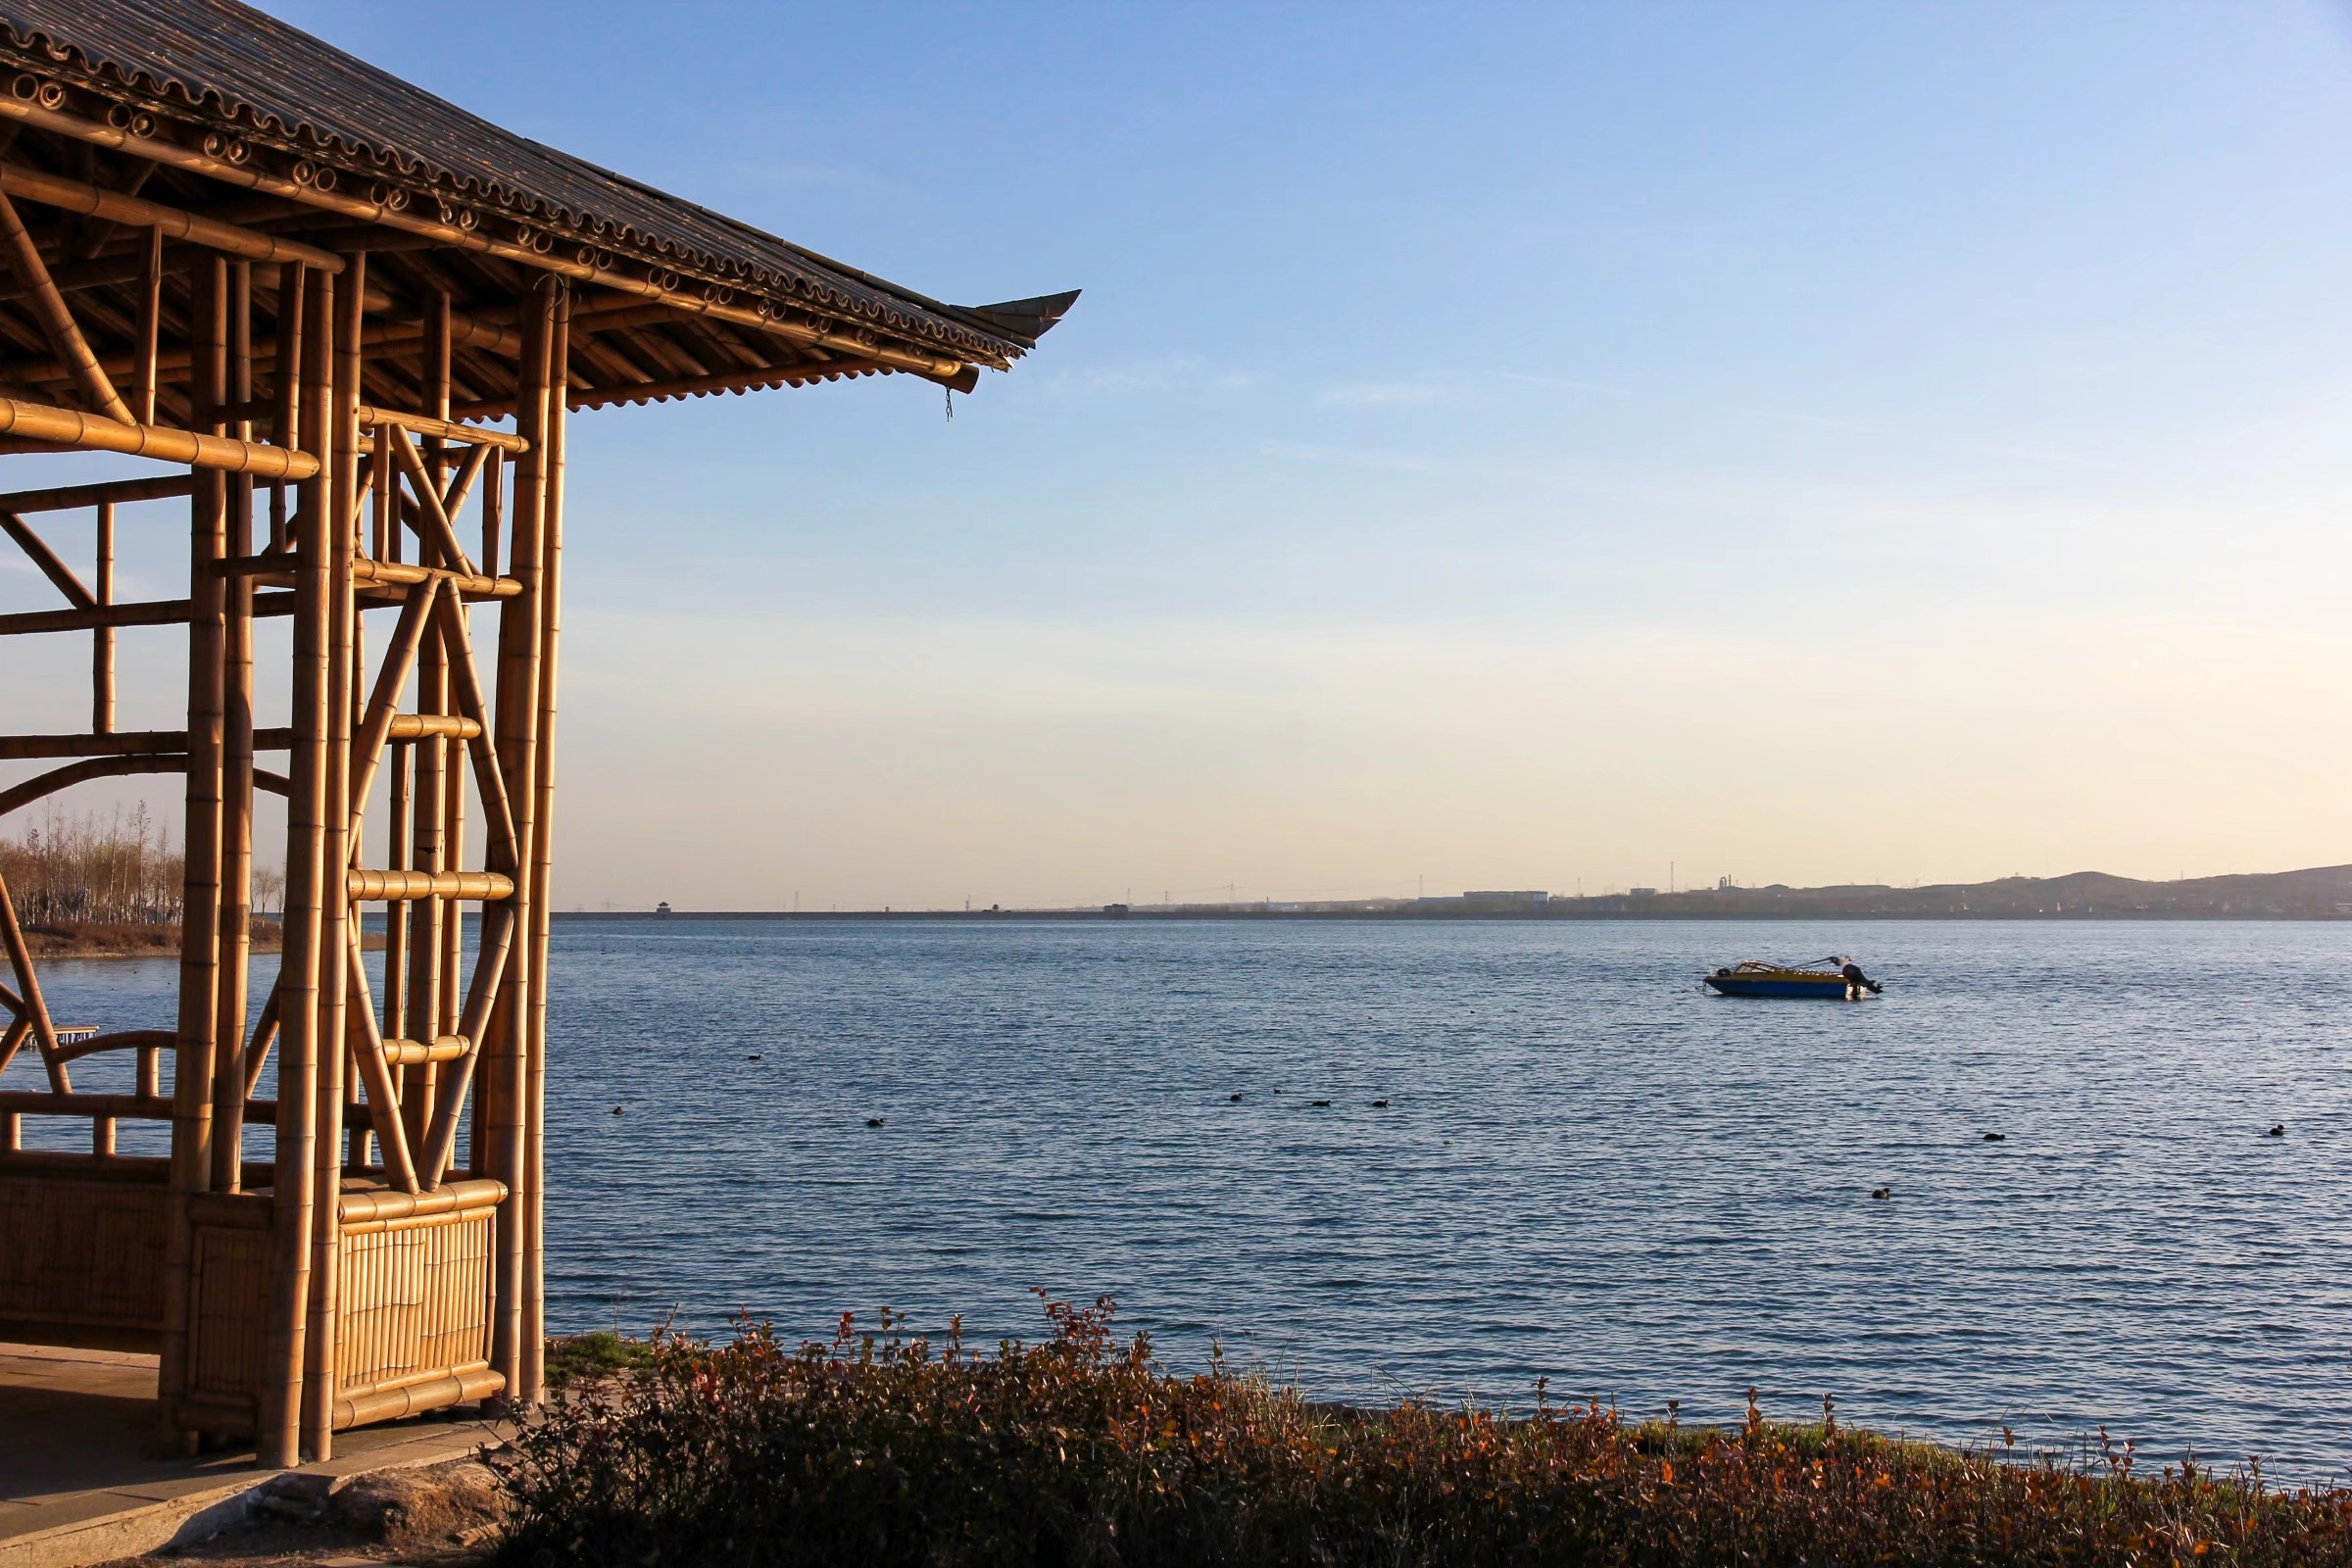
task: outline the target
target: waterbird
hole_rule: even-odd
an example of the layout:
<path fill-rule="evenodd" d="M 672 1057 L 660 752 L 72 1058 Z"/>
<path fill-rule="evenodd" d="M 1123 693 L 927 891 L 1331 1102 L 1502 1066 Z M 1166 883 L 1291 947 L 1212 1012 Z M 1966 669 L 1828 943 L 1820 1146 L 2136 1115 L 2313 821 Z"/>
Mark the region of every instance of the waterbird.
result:
<path fill-rule="evenodd" d="M 2282 1123 L 2273 1125 L 2266 1135 L 2270 1137 L 2283 1137 L 2285 1131 Z"/>
<path fill-rule="evenodd" d="M 865 1125 L 869 1128 L 879 1128 L 885 1125 L 885 1118 L 877 1116 L 865 1118 Z"/>
<path fill-rule="evenodd" d="M 1321 1108 L 1328 1108 L 1333 1102 L 1329 1100 L 1315 1100 L 1310 1102 L 1311 1106 Z"/>
<path fill-rule="evenodd" d="M 1987 1132 L 1983 1135 L 1983 1140 L 1986 1142 L 2006 1142 L 2006 1134 L 1994 1132 Z"/>
<path fill-rule="evenodd" d="M 620 1105 L 614 1105 L 612 1109 L 611 1114 L 617 1116 L 624 1114 L 624 1107 Z"/>
<path fill-rule="evenodd" d="M 1872 1190 L 1870 1197 L 1875 1200 L 1886 1200 L 1891 1198 L 1891 1192 L 1890 1188 L 1882 1187 Z"/>
<path fill-rule="evenodd" d="M 1237 1092 L 1230 1095 L 1228 1100 L 1232 1102 L 1240 1102 L 1244 1098 L 1242 1094 Z"/>
<path fill-rule="evenodd" d="M 762 1059 L 762 1054 L 756 1053 L 748 1054 L 747 1059 L 753 1061 L 759 1061 Z"/>
<path fill-rule="evenodd" d="M 1381 1099 L 1372 1102 L 1372 1105 L 1376 1108 L 1387 1108 L 1390 1104 L 1390 1101 L 1386 1099 Z"/>

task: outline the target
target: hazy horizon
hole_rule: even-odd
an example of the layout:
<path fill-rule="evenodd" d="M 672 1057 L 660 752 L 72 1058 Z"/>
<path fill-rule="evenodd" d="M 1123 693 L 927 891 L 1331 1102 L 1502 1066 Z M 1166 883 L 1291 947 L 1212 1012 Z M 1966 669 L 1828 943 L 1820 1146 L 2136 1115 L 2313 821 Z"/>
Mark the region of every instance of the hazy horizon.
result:
<path fill-rule="evenodd" d="M 1028 362 L 960 398 L 907 377 L 578 415 L 571 428 L 557 905 L 757 908 L 1085 905 L 1225 888 L 1283 898 L 1625 884 L 1954 882 L 2096 869 L 2149 880 L 2352 860 L 2352 632 L 2342 617 L 2352 346 L 2338 264 L 2352 238 L 2352 23 L 2330 5 L 1145 7 L 871 5 L 824 29 L 890 43 L 849 70 L 797 12 L 697 1 L 651 26 L 609 0 L 508 8 L 545 50 L 527 61 L 449 50 L 466 8 L 271 0 L 267 9 L 497 122 L 941 298 L 979 302 L 1082 286 L 1086 297 Z M 16 700 L 25 727 L 74 727 L 87 650 L 46 638 Z M 126 598 L 185 579 L 168 508 L 123 544 Z M 46 586 L 13 556 L 0 565 L 0 609 L 45 606 Z M 177 697 L 126 656 L 126 725 Z"/>
<path fill-rule="evenodd" d="M 1632 892 L 1659 895 L 1721 892 L 1718 882 L 1711 881 L 1621 884 L 1552 889 L 1506 883 L 1486 884 L 1474 889 L 1416 885 L 1388 893 L 1314 896 L 1235 884 L 1197 890 L 1126 889 L 1110 902 L 1129 903 L 1139 909 L 1192 907 L 1213 909 L 1272 903 L 1280 906 L 1458 900 L 1477 893 L 1544 892 L 1555 898 L 1620 899 Z M 1007 913 L 1094 910 L 1095 903 L 998 905 L 983 900 L 966 904 L 846 906 L 838 903 L 763 906 L 695 906 L 662 899 L 660 904 L 679 913 L 718 915 L 922 913 L 985 912 L 1000 906 Z M 2043 878 L 2021 873 L 1970 883 L 1873 883 L 1802 885 L 1776 882 L 1733 884 L 1733 892 L 1755 892 L 1783 888 L 1792 893 L 1886 892 L 1979 887 L 2009 880 L 2046 881 L 2112 874 L 2089 867 Z M 2352 867 L 2350 861 L 2341 866 L 2293 867 L 2276 871 L 2211 873 L 2205 877 L 2131 879 L 2158 886 L 2184 880 L 2192 883 L 2235 877 L 2290 876 Z M 594 908 L 576 901 L 556 911 L 625 914 L 653 912 L 653 906 L 631 906 L 609 900 Z M 1834 913 L 1793 915 L 1800 919 L 1840 918 Z"/>

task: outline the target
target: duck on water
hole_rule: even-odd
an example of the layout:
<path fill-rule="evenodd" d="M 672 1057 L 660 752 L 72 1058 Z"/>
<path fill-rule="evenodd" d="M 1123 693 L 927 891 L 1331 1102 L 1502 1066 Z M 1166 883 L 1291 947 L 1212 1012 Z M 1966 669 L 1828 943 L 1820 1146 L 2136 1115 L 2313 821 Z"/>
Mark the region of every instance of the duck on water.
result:
<path fill-rule="evenodd" d="M 1704 984 L 1724 996 L 1859 1001 L 1882 992 L 1881 984 L 1869 978 L 1851 957 L 1832 956 L 1793 966 L 1754 960 L 1743 961 L 1735 968 L 1721 968 L 1704 978 Z"/>

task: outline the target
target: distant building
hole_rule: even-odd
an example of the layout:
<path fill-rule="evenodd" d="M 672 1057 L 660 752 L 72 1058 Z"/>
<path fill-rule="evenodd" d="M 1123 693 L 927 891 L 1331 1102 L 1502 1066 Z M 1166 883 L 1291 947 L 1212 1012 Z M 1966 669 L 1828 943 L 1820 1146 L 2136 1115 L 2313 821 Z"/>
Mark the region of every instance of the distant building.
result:
<path fill-rule="evenodd" d="M 1115 903 L 1102 906 L 1102 913 L 1106 916 L 1112 918 L 1128 918 L 1131 913 L 1131 906 L 1124 903 Z"/>
<path fill-rule="evenodd" d="M 1653 887 L 1633 887 L 1628 890 L 1630 898 L 1650 898 L 1656 896 L 1657 890 Z"/>
<path fill-rule="evenodd" d="M 655 912 L 658 916 L 666 916 L 672 913 L 671 906 L 665 900 L 658 904 Z"/>
<path fill-rule="evenodd" d="M 1548 904 L 1548 893 L 1543 890 L 1514 890 L 1510 891 L 1468 891 L 1460 897 L 1463 904 L 1480 907 L 1542 910 Z"/>

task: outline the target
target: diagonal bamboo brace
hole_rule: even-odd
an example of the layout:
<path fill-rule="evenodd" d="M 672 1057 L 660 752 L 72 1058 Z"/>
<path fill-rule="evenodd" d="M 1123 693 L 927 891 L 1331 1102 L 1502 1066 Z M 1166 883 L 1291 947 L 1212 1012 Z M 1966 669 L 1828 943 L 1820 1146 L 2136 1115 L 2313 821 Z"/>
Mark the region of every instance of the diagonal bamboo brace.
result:
<path fill-rule="evenodd" d="M 5 247 L 15 272 L 27 293 L 26 301 L 52 347 L 94 411 L 124 426 L 138 422 L 114 387 L 80 330 L 16 209 L 5 193 L 0 191 L 0 245 Z"/>

